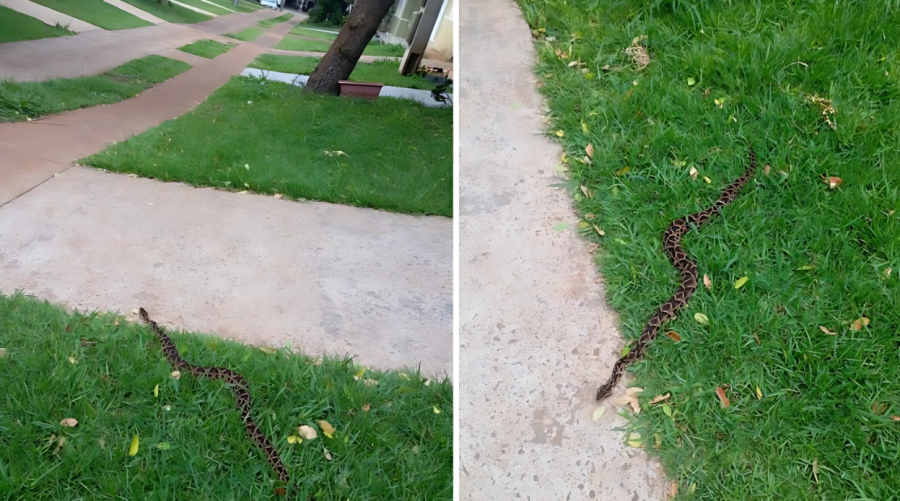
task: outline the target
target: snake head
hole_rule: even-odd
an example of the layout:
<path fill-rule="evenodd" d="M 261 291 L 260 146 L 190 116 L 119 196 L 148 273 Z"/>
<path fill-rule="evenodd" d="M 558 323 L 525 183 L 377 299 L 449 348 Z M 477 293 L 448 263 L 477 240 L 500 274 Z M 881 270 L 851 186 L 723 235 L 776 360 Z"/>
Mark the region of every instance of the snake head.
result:
<path fill-rule="evenodd" d="M 150 321 L 148 312 L 142 307 L 140 307 L 139 310 L 139 315 L 142 320 L 149 323 Z"/>

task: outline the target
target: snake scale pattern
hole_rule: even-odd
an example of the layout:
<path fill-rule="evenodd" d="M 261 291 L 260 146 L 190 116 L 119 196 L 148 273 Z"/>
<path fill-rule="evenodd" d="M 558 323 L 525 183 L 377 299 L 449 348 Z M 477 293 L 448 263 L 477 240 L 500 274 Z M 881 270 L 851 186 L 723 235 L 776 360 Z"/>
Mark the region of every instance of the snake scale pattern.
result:
<path fill-rule="evenodd" d="M 698 287 L 698 276 L 697 267 L 680 245 L 682 237 L 694 227 L 699 227 L 719 213 L 721 209 L 734 201 L 742 188 L 756 171 L 756 156 L 751 146 L 748 150 L 750 165 L 743 174 L 724 190 L 718 200 L 710 207 L 700 212 L 677 219 L 670 224 L 663 234 L 663 248 L 672 265 L 681 273 L 681 285 L 670 299 L 659 307 L 644 326 L 642 333 L 634 347 L 616 362 L 610 377 L 597 391 L 596 399 L 600 401 L 609 396 L 622 377 L 627 367 L 633 362 L 641 358 L 651 342 L 655 339 L 661 326 L 666 322 L 675 318 L 678 311 L 684 308 Z"/>
<path fill-rule="evenodd" d="M 237 408 L 240 412 L 247 436 L 254 441 L 262 449 L 281 481 L 289 484 L 289 474 L 275 448 L 251 418 L 251 396 L 247 382 L 240 374 L 227 368 L 198 366 L 191 364 L 181 357 L 174 343 L 150 317 L 145 308 L 140 308 L 139 313 L 141 319 L 148 324 L 150 328 L 160 340 L 166 358 L 177 371 L 189 371 L 193 377 L 203 377 L 214 380 L 218 379 L 230 385 L 235 397 Z"/>

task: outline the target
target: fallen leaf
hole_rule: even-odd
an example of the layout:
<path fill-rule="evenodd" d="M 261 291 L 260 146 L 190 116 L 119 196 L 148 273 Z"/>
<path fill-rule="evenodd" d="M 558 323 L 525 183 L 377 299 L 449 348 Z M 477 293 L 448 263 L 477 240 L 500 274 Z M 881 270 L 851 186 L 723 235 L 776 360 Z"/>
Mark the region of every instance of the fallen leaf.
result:
<path fill-rule="evenodd" d="M 662 403 L 661 407 L 663 411 L 666 416 L 671 418 L 672 416 L 672 410 L 671 406 L 667 403 Z"/>
<path fill-rule="evenodd" d="M 819 471 L 817 458 L 814 458 L 812 465 L 812 470 L 816 483 L 820 482 L 819 481 L 818 476 Z"/>
<path fill-rule="evenodd" d="M 795 271 L 807 271 L 814 270 L 816 267 L 813 265 L 803 265 L 805 266 L 801 266 L 795 269 Z"/>
<path fill-rule="evenodd" d="M 433 412 L 436 414 L 440 414 L 441 412 L 441 411 L 437 406 L 433 406 Z"/>
<path fill-rule="evenodd" d="M 819 327 L 822 332 L 829 335 L 835 336 L 838 334 L 821 325 Z"/>
<path fill-rule="evenodd" d="M 154 397 L 158 398 L 159 392 L 159 384 L 155 385 L 153 392 L 154 396 Z"/>
<path fill-rule="evenodd" d="M 179 380 L 181 376 L 181 372 L 176 370 L 171 372 L 171 377 L 176 378 L 174 379 Z"/>
<path fill-rule="evenodd" d="M 709 177 L 705 176 L 703 176 L 703 180 L 708 184 L 711 184 L 711 179 Z"/>
<path fill-rule="evenodd" d="M 284 487 L 276 487 L 274 490 L 277 495 L 281 496 L 285 496 L 286 494 L 286 488 Z"/>
<path fill-rule="evenodd" d="M 369 403 L 367 403 L 362 406 L 362 410 L 365 412 L 367 412 L 370 410 L 371 406 L 371 404 Z"/>
<path fill-rule="evenodd" d="M 641 447 L 643 442 L 641 440 L 641 435 L 638 433 L 632 433 L 628 436 L 627 445 L 634 447 Z"/>
<path fill-rule="evenodd" d="M 303 439 L 299 437 L 294 435 L 291 435 L 287 437 L 287 442 L 290 444 L 297 444 L 302 443 Z"/>
<path fill-rule="evenodd" d="M 653 398 L 649 403 L 651 405 L 668 400 L 671 396 L 670 392 L 665 394 L 659 395 Z"/>
<path fill-rule="evenodd" d="M 160 450 L 167 450 L 171 449 L 171 445 L 167 442 L 161 442 L 156 445 L 156 447 Z"/>
<path fill-rule="evenodd" d="M 250 166 L 247 164 L 245 164 L 244 167 L 247 171 L 248 170 L 250 169 Z"/>
<path fill-rule="evenodd" d="M 65 445 L 66 441 L 66 437 L 62 436 L 60 436 L 57 440 L 57 446 L 53 452 L 51 453 L 55 455 L 58 454 L 62 447 Z"/>
<path fill-rule="evenodd" d="M 561 130 L 557 130 L 556 133 L 557 136 L 561 138 L 565 136 L 565 132 Z"/>
<path fill-rule="evenodd" d="M 307 440 L 311 440 L 317 438 L 318 434 L 316 430 L 311 427 L 306 425 L 298 426 L 298 434 Z"/>
<path fill-rule="evenodd" d="M 585 151 L 589 157 L 593 158 L 594 150 L 592 144 L 588 144 L 586 148 L 585 147 Z"/>
<path fill-rule="evenodd" d="M 60 425 L 68 427 L 74 427 L 78 425 L 78 421 L 76 419 L 72 418 L 64 418 L 60 423 Z"/>
<path fill-rule="evenodd" d="M 841 178 L 837 177 L 828 177 L 825 181 L 829 186 L 830 189 L 835 189 L 839 186 L 843 184 L 843 182 Z"/>
<path fill-rule="evenodd" d="M 851 330 L 857 331 L 861 330 L 869 325 L 870 321 L 867 317 L 862 317 L 854 321 L 853 321 L 850 327 Z"/>
<path fill-rule="evenodd" d="M 570 226 L 570 223 L 566 222 L 562 221 L 564 222 L 559 222 L 554 225 L 552 229 L 555 231 L 560 232 L 567 230 Z"/>
<path fill-rule="evenodd" d="M 643 392 L 643 388 L 637 387 L 631 387 L 627 388 L 625 394 L 631 396 L 635 396 Z"/>
<path fill-rule="evenodd" d="M 275 199 L 280 199 L 282 198 L 282 194 L 280 194 L 276 193 L 274 196 Z"/>
<path fill-rule="evenodd" d="M 615 172 L 615 175 L 620 177 L 625 175 L 626 174 L 631 170 L 630 166 L 624 166 Z"/>
<path fill-rule="evenodd" d="M 745 285 L 746 283 L 749 279 L 750 278 L 746 276 L 739 278 L 735 283 L 733 288 L 738 289 Z"/>
<path fill-rule="evenodd" d="M 673 481 L 671 481 L 669 485 L 668 492 L 669 499 L 673 499 L 677 496 L 678 490 L 678 486 L 677 482 Z"/>
<path fill-rule="evenodd" d="M 327 421 L 323 420 L 319 420 L 318 423 L 319 427 L 321 428 L 324 435 L 328 438 L 333 438 L 333 434 L 336 429 Z"/>
<path fill-rule="evenodd" d="M 582 129 L 585 134 L 589 133 L 589 129 L 587 124 L 583 121 L 581 123 Z"/>
<path fill-rule="evenodd" d="M 71 356 L 67 356 L 69 357 L 67 358 L 70 364 L 75 364 L 77 362 L 75 358 L 76 357 Z"/>
<path fill-rule="evenodd" d="M 764 173 L 767 177 L 769 175 L 771 171 L 771 167 L 770 164 L 766 164 L 764 168 Z"/>
<path fill-rule="evenodd" d="M 333 459 L 331 454 L 329 450 L 327 448 L 323 448 L 324 455 L 327 460 L 330 461 Z"/>
<path fill-rule="evenodd" d="M 598 234 L 600 236 L 605 236 L 605 231 L 601 230 L 595 223 L 594 225 L 592 225 L 594 229 Z"/>
<path fill-rule="evenodd" d="M 0 358 L 4 358 L 7 356 L 8 352 L 6 348 L 0 348 Z"/>
<path fill-rule="evenodd" d="M 692 86 L 696 84 L 696 80 L 692 77 L 688 77 L 687 80 L 687 84 L 688 86 Z"/>
<path fill-rule="evenodd" d="M 361 367 L 354 375 L 354 379 L 356 380 L 360 380 L 363 376 L 365 373 L 367 369 L 365 367 Z"/>
<path fill-rule="evenodd" d="M 886 268 L 883 273 L 885 277 L 890 277 L 892 270 L 891 268 Z"/>
<path fill-rule="evenodd" d="M 272 354 L 277 353 L 278 350 L 276 348 L 267 346 L 262 346 L 258 347 L 258 349 L 263 352 L 267 354 Z"/>
<path fill-rule="evenodd" d="M 762 393 L 760 388 L 757 384 L 755 391 L 756 389 L 756 393 L 757 399 L 761 399 L 762 397 Z"/>
<path fill-rule="evenodd" d="M 378 385 L 379 384 L 377 380 L 371 379 L 365 379 L 364 382 L 365 386 L 369 387 Z"/>
<path fill-rule="evenodd" d="M 631 405 L 632 410 L 635 414 L 639 414 L 641 411 L 641 407 L 637 398 L 633 398 L 629 401 L 630 407 Z"/>
<path fill-rule="evenodd" d="M 590 198 L 588 199 L 593 198 L 592 193 L 590 189 L 583 185 L 580 186 L 581 190 L 585 197 Z"/>
<path fill-rule="evenodd" d="M 596 422 L 604 415 L 606 408 L 603 406 L 601 406 L 596 408 L 592 415 L 592 419 L 595 423 Z"/>
<path fill-rule="evenodd" d="M 129 452 L 129 456 L 133 456 L 137 454 L 139 447 L 139 439 L 138 435 L 134 435 L 130 445 Z"/>
<path fill-rule="evenodd" d="M 694 314 L 694 318 L 697 322 L 701 324 L 701 325 L 708 326 L 710 325 L 708 317 L 704 314 L 699 312 Z"/>
<path fill-rule="evenodd" d="M 704 284 L 707 289 L 711 289 L 712 283 L 711 279 L 707 276 L 709 275 L 704 274 L 703 281 Z"/>
<path fill-rule="evenodd" d="M 680 334 L 674 331 L 669 331 L 665 333 L 665 334 L 677 343 L 681 341 L 681 337 Z"/>
<path fill-rule="evenodd" d="M 872 405 L 872 412 L 877 415 L 881 415 L 885 413 L 887 411 L 888 407 L 887 405 L 881 402 L 875 401 Z"/>
<path fill-rule="evenodd" d="M 900 422 L 900 416 L 894 415 L 892 416 L 890 416 L 889 419 Z"/>
<path fill-rule="evenodd" d="M 691 483 L 688 490 L 690 494 L 692 494 L 696 491 L 697 485 L 696 483 Z"/>
<path fill-rule="evenodd" d="M 727 408 L 730 406 L 730 402 L 726 395 L 725 390 L 721 387 L 717 387 L 715 392 L 720 401 L 723 408 Z"/>
<path fill-rule="evenodd" d="M 691 178 L 695 180 L 698 178 L 699 172 L 694 166 L 691 166 L 689 173 Z"/>

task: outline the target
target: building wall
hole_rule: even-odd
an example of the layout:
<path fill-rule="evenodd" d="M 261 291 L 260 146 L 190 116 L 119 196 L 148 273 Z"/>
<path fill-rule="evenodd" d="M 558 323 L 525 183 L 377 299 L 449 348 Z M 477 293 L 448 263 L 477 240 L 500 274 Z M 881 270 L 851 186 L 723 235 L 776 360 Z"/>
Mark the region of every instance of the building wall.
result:
<path fill-rule="evenodd" d="M 431 36 L 428 47 L 433 49 L 440 53 L 449 60 L 452 61 L 454 56 L 454 37 L 455 11 L 454 6 L 456 0 L 444 0 L 444 4 L 439 19 Z"/>

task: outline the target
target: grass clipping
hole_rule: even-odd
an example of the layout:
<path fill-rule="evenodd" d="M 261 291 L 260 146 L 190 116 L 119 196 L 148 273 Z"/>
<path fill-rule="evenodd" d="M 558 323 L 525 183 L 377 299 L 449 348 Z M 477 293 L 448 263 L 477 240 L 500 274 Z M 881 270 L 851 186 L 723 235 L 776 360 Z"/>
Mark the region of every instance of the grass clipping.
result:
<path fill-rule="evenodd" d="M 637 71 L 639 71 L 649 65 L 650 61 L 649 54 L 643 44 L 648 39 L 644 34 L 633 39 L 631 46 L 625 49 L 625 53 L 631 57 Z"/>

